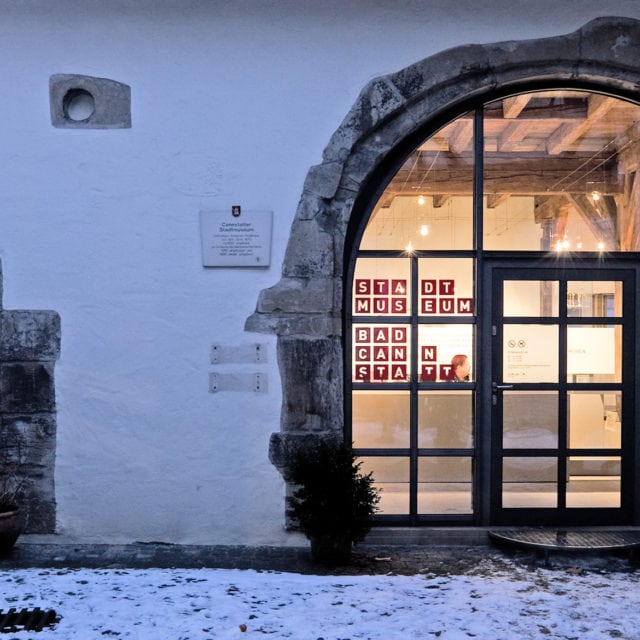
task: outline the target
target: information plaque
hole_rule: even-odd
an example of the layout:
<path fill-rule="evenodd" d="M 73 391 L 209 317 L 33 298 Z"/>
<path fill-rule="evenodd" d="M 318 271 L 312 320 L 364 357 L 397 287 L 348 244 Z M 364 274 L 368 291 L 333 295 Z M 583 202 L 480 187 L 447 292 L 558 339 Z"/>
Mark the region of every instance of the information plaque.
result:
<path fill-rule="evenodd" d="M 200 210 L 200 221 L 203 267 L 269 267 L 270 261 L 273 211 L 242 211 L 240 206 L 233 206 L 228 211 L 212 210 Z"/>

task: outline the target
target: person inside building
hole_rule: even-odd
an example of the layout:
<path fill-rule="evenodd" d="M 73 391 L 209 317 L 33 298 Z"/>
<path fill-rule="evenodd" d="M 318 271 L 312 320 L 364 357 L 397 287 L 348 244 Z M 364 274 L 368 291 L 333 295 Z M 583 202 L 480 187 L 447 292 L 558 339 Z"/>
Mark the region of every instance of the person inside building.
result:
<path fill-rule="evenodd" d="M 451 363 L 452 367 L 452 380 L 455 382 L 468 382 L 470 379 L 470 362 L 467 356 L 463 354 L 457 354 L 453 356 Z"/>

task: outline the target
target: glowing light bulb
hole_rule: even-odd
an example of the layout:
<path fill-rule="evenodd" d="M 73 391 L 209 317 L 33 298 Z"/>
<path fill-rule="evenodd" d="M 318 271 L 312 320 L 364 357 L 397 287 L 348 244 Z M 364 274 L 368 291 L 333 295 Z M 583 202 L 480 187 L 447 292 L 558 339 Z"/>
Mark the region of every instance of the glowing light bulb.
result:
<path fill-rule="evenodd" d="M 597 247 L 599 251 L 603 251 L 605 249 L 605 245 L 604 242 L 600 241 L 599 241 L 597 245 Z"/>
<path fill-rule="evenodd" d="M 411 241 L 410 240 L 407 244 L 405 249 L 406 253 L 410 254 L 413 253 L 414 249 Z"/>
<path fill-rule="evenodd" d="M 420 229 L 420 233 L 423 237 L 428 235 L 429 231 L 428 225 L 424 224 L 423 224 Z"/>
<path fill-rule="evenodd" d="M 568 239 L 566 238 L 565 238 L 562 243 L 562 248 L 565 249 L 569 249 L 570 247 L 570 243 Z"/>
<path fill-rule="evenodd" d="M 558 252 L 562 251 L 563 247 L 563 242 L 559 240 L 558 240 L 555 245 L 555 250 Z"/>
<path fill-rule="evenodd" d="M 599 201 L 601 196 L 600 192 L 596 191 L 593 191 L 591 195 L 592 195 L 592 199 L 595 201 Z"/>
<path fill-rule="evenodd" d="M 582 249 L 583 248 L 583 244 L 581 241 L 577 243 L 577 247 L 578 249 Z"/>
<path fill-rule="evenodd" d="M 418 198 L 418 204 L 422 206 L 423 205 L 425 204 L 425 199 L 423 195 L 420 195 Z"/>

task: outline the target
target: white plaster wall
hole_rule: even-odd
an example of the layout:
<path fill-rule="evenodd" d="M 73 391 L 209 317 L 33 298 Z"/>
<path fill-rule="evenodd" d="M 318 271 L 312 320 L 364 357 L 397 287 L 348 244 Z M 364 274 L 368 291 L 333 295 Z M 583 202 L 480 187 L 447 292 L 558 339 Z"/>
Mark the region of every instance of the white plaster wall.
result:
<path fill-rule="evenodd" d="M 323 148 L 367 81 L 457 44 L 555 35 L 573 30 L 603 12 L 601 1 L 562 2 L 373 0 L 361 1 L 161 1 L 0 0 L 0 77 L 3 82 L 0 193 L 0 256 L 4 265 L 4 308 L 52 308 L 62 316 L 62 354 L 56 369 L 58 412 L 57 492 L 59 531 L 83 540 L 157 540 L 200 543 L 277 543 L 300 540 L 283 532 L 283 482 L 267 459 L 268 437 L 279 426 L 280 392 L 274 338 L 243 333 L 244 320 L 253 310 L 260 290 L 277 282 L 291 222 L 308 167 L 319 162 Z M 272 265 L 268 270 L 205 269 L 201 266 L 198 215 L 200 206 L 225 209 L 238 202 L 246 209 L 274 210 Z M 129 130 L 61 130 L 50 126 L 47 79 L 54 73 L 78 73 L 114 79 L 131 85 L 133 127 Z M 219 367 L 219 371 L 259 370 L 269 375 L 269 394 L 207 392 L 211 343 L 232 344 L 257 341 L 268 344 L 270 364 Z M 640 17 L 639 2 L 608 0 L 605 14 Z"/>

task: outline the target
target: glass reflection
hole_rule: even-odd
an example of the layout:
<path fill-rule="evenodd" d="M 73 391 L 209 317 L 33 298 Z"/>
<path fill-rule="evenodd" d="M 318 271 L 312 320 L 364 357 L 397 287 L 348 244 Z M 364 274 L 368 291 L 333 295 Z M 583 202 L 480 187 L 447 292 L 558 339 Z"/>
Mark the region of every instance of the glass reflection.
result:
<path fill-rule="evenodd" d="M 473 416 L 473 396 L 471 391 L 455 391 L 433 392 L 419 392 L 418 415 L 418 448 L 441 448 L 445 449 L 458 448 L 472 448 Z"/>
<path fill-rule="evenodd" d="M 472 512 L 472 459 L 468 457 L 425 457 L 418 460 L 418 512 L 422 514 L 468 514 Z"/>
<path fill-rule="evenodd" d="M 620 477 L 621 457 L 571 457 L 568 461 L 568 476 L 566 502 L 568 508 L 619 508 L 621 504 L 621 484 Z"/>
<path fill-rule="evenodd" d="M 635 202 L 625 190 L 625 185 L 633 185 L 637 153 L 629 149 L 636 136 L 633 128 L 640 119 L 640 109 L 637 105 L 608 96 L 582 91 L 556 90 L 527 93 L 509 97 L 487 104 L 484 110 L 484 247 L 491 250 L 566 252 L 638 251 L 639 236 L 628 228 L 635 218 Z"/>
<path fill-rule="evenodd" d="M 410 400 L 408 392 L 376 391 L 354 391 L 352 398 L 352 434 L 353 446 L 357 448 L 407 448 L 409 444 L 409 418 Z"/>
<path fill-rule="evenodd" d="M 605 326 L 601 325 L 572 325 L 567 327 L 567 375 L 569 381 L 580 383 L 603 382 L 621 382 L 621 361 L 622 327 L 618 325 Z"/>
<path fill-rule="evenodd" d="M 461 381 L 456 379 L 456 365 L 461 363 L 464 367 L 464 376 L 468 381 L 473 380 L 473 362 L 471 358 L 473 351 L 473 337 L 474 325 L 460 324 L 421 324 L 418 328 L 419 368 L 419 382 L 450 382 Z"/>
<path fill-rule="evenodd" d="M 503 292 L 503 317 L 558 317 L 558 281 L 546 281 L 528 280 L 524 281 L 512 280 L 505 280 Z"/>
<path fill-rule="evenodd" d="M 551 457 L 509 457 L 503 459 L 503 483 L 502 500 L 504 508 L 557 508 L 557 458 Z"/>
<path fill-rule="evenodd" d="M 622 317 L 622 282 L 616 281 L 568 281 L 567 286 L 567 316 L 572 317 Z"/>
<path fill-rule="evenodd" d="M 359 457 L 357 461 L 362 462 L 361 469 L 363 473 L 372 472 L 375 482 L 375 486 L 381 489 L 378 514 L 409 514 L 409 459 L 405 457 Z"/>
<path fill-rule="evenodd" d="M 570 391 L 567 399 L 568 425 L 568 446 L 573 449 L 617 449 L 621 447 L 621 411 L 622 395 L 620 391 Z"/>
<path fill-rule="evenodd" d="M 439 259 L 419 259 L 419 289 L 418 302 L 420 315 L 431 316 L 445 315 L 462 316 L 470 316 L 474 315 L 473 282 L 473 261 L 469 259 L 437 258 Z"/>
<path fill-rule="evenodd" d="M 558 343 L 559 329 L 557 325 L 521 324 L 503 324 L 503 382 L 530 383 L 558 382 Z"/>
<path fill-rule="evenodd" d="M 359 258 L 356 263 L 354 276 L 353 293 L 353 304 L 352 311 L 355 316 L 405 316 L 411 313 L 410 303 L 411 299 L 410 290 L 410 261 L 403 259 L 383 259 Z"/>
<path fill-rule="evenodd" d="M 474 170 L 473 135 L 473 112 L 462 115 L 425 140 L 406 160 L 380 197 L 370 218 L 360 244 L 360 249 L 409 251 L 420 250 L 471 249 L 473 244 L 473 174 Z"/>
<path fill-rule="evenodd" d="M 506 391 L 503 394 L 503 448 L 507 449 L 552 448 L 558 448 L 558 392 L 536 391 L 516 392 Z"/>
<path fill-rule="evenodd" d="M 352 331 L 353 340 L 352 353 L 353 362 L 352 373 L 354 382 L 406 382 L 410 377 L 410 329 L 409 325 L 383 324 L 352 324 Z"/>

